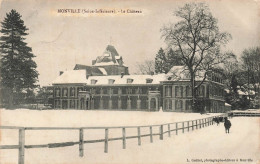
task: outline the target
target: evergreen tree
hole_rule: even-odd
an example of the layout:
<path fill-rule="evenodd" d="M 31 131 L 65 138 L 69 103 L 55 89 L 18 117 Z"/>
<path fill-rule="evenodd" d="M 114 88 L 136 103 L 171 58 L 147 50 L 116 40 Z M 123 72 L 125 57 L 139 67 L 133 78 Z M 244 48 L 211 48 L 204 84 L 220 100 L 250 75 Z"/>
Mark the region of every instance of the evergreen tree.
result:
<path fill-rule="evenodd" d="M 24 25 L 24 21 L 20 18 L 22 17 L 19 13 L 12 9 L 11 12 L 6 14 L 6 16 L 1 24 L 1 31 L 2 35 L 0 39 L 1 65 L 0 74 L 1 72 L 1 88 L 8 92 L 9 97 L 8 100 L 8 107 L 12 108 L 15 98 L 19 97 L 22 92 L 28 91 L 36 87 L 35 83 L 37 82 L 38 77 L 38 73 L 36 70 L 37 65 L 33 60 L 34 56 L 31 49 L 24 40 L 26 35 L 28 35 L 27 30 L 29 29 Z"/>
<path fill-rule="evenodd" d="M 169 64 L 169 69 L 170 69 L 174 66 L 179 66 L 183 65 L 182 59 L 178 53 L 173 51 L 173 50 L 171 47 L 170 49 L 167 53 L 167 57 L 168 59 L 167 61 L 169 62 L 168 66 Z"/>
<path fill-rule="evenodd" d="M 160 49 L 156 55 L 155 60 L 155 72 L 158 73 L 167 73 L 169 71 L 167 61 L 166 55 L 163 49 L 161 47 Z"/>

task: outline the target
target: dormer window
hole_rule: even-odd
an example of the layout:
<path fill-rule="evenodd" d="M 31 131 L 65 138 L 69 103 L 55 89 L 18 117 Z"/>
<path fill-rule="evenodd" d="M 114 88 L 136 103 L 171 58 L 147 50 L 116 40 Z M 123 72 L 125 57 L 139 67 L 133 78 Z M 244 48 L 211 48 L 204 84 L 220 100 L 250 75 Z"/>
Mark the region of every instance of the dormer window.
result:
<path fill-rule="evenodd" d="M 114 84 L 115 80 L 113 79 L 108 79 L 108 84 Z"/>
<path fill-rule="evenodd" d="M 133 79 L 129 78 L 128 77 L 127 82 L 129 84 L 133 82 Z"/>
<path fill-rule="evenodd" d="M 91 84 L 96 84 L 97 80 L 93 79 L 91 80 Z"/>
<path fill-rule="evenodd" d="M 147 78 L 146 81 L 146 83 L 152 83 L 153 79 Z"/>

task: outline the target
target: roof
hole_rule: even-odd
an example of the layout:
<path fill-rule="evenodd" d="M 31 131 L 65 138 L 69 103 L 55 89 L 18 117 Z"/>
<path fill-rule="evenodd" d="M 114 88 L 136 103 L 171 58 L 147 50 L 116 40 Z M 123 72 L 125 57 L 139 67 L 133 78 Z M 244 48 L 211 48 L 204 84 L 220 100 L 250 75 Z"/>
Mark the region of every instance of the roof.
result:
<path fill-rule="evenodd" d="M 166 75 L 164 74 L 150 75 L 124 75 L 122 78 L 121 75 L 99 76 L 89 76 L 87 80 L 86 77 L 86 70 L 69 70 L 71 71 L 66 71 L 61 75 L 56 78 L 52 83 L 53 84 L 78 84 L 97 85 L 109 85 L 109 82 L 109 80 L 114 80 L 114 83 L 110 85 L 138 85 L 147 84 L 146 80 L 149 79 L 151 79 L 151 83 L 147 83 L 150 84 L 160 84 L 160 81 L 162 81 L 166 80 Z M 91 84 L 91 80 L 96 80 L 96 82 L 95 84 Z M 131 83 L 127 83 L 127 79 L 133 79 L 131 80 L 132 82 Z"/>
<path fill-rule="evenodd" d="M 110 45 L 108 45 L 105 50 L 102 56 L 98 56 L 96 59 L 95 64 L 92 65 L 96 66 L 111 65 L 120 65 L 118 61 L 118 60 L 122 59 L 121 55 L 120 57 L 114 46 Z"/>
<path fill-rule="evenodd" d="M 232 106 L 230 104 L 226 103 L 225 102 L 225 106 Z"/>
<path fill-rule="evenodd" d="M 58 76 L 52 83 L 53 84 L 70 84 L 68 83 L 75 84 L 80 84 L 84 83 L 83 84 L 87 82 L 86 75 L 86 70 L 68 70 L 70 71 L 65 71 L 62 75 Z"/>
<path fill-rule="evenodd" d="M 124 75 L 122 78 L 121 75 L 102 76 L 90 76 L 87 81 L 87 85 L 109 85 L 109 80 L 114 80 L 114 83 L 110 85 L 126 85 L 124 84 L 133 85 L 138 85 L 147 84 L 146 81 L 146 79 L 152 79 L 152 82 L 148 84 L 160 84 L 160 81 L 162 81 L 166 80 L 166 75 L 164 74 L 159 74 L 155 75 Z M 132 79 L 132 81 L 131 83 L 127 83 L 127 79 Z M 91 80 L 96 80 L 96 82 L 95 84 L 91 84 Z"/>

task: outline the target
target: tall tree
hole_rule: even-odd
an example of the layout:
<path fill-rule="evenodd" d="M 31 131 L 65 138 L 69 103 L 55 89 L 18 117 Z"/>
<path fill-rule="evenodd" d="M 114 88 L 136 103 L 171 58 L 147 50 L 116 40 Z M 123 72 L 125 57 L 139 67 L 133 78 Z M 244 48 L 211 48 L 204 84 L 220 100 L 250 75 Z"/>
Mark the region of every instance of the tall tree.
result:
<path fill-rule="evenodd" d="M 236 108 L 237 107 L 237 103 L 239 99 L 238 92 L 238 87 L 239 83 L 238 82 L 238 78 L 240 74 L 240 70 L 237 58 L 235 54 L 232 53 L 234 52 L 227 52 L 230 57 L 230 59 L 224 61 L 223 65 L 224 79 L 225 89 L 226 87 L 228 91 L 226 95 L 225 96 L 225 101 L 233 106 L 232 107 L 232 108 Z"/>
<path fill-rule="evenodd" d="M 250 85 L 252 85 L 254 87 L 255 93 L 259 93 L 260 75 L 260 47 L 252 47 L 254 48 L 249 48 L 244 50 L 241 57 L 242 63 L 242 68 L 246 73 L 247 79 L 247 83 L 248 92 L 250 89 Z"/>
<path fill-rule="evenodd" d="M 179 18 L 180 21 L 173 25 L 165 26 L 161 29 L 162 36 L 169 47 L 173 48 L 181 57 L 182 61 L 186 68 L 189 72 L 190 76 L 190 80 L 192 92 L 192 109 L 196 110 L 195 108 L 196 92 L 200 85 L 204 82 L 206 78 L 208 73 L 212 70 L 226 59 L 226 55 L 220 52 L 220 46 L 226 44 L 231 37 L 231 35 L 227 33 L 220 32 L 217 23 L 217 19 L 213 17 L 207 5 L 203 3 L 189 3 L 180 8 L 175 12 L 175 16 Z M 204 74 L 203 80 L 199 82 L 196 82 L 196 73 L 203 70 Z"/>
<path fill-rule="evenodd" d="M 180 53 L 174 52 L 172 48 L 171 47 L 167 53 L 167 61 L 169 64 L 169 69 L 170 69 L 174 66 L 179 66 L 183 65 L 182 59 L 180 55 L 178 54 Z"/>
<path fill-rule="evenodd" d="M 38 77 L 38 73 L 36 70 L 37 65 L 33 60 L 34 56 L 31 49 L 24 40 L 27 35 L 28 28 L 24 25 L 24 21 L 20 18 L 22 17 L 16 10 L 11 10 L 6 16 L 1 24 L 1 31 L 2 35 L 0 39 L 1 64 L 1 88 L 5 88 L 6 91 L 8 91 L 9 98 L 8 103 L 8 107 L 12 109 L 13 103 L 14 98 L 18 97 L 21 92 L 25 92 L 36 87 L 35 83 L 37 82 Z"/>

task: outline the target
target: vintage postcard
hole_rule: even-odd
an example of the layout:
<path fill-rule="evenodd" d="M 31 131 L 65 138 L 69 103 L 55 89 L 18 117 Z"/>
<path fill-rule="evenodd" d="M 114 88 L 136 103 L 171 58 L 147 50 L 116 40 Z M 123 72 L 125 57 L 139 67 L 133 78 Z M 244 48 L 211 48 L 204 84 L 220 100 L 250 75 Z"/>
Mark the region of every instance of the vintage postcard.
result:
<path fill-rule="evenodd" d="M 6 0 L 0 0 L 0 164 L 7 164 L 138 164 L 184 164 L 199 163 L 216 164 L 260 164 L 260 9 L 260 0 L 167 0 L 163 1 L 149 0 Z"/>

